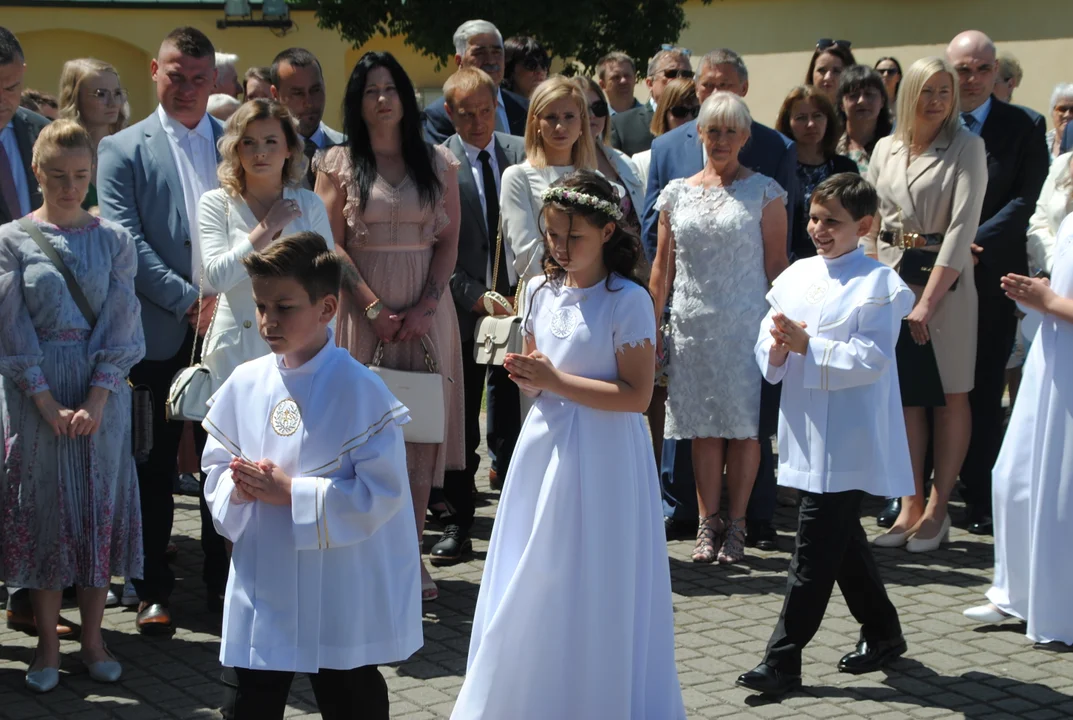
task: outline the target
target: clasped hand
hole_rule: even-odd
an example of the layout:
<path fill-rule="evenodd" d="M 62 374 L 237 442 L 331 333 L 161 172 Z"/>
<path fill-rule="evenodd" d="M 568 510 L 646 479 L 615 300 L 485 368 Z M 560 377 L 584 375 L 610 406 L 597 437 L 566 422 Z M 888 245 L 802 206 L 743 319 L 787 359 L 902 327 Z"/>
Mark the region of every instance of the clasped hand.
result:
<path fill-rule="evenodd" d="M 561 379 L 561 375 L 549 358 L 538 350 L 534 350 L 528 355 L 509 353 L 505 356 L 504 365 L 508 372 L 510 379 L 515 382 L 522 391 L 529 396 L 534 397 L 544 390 L 554 391 Z"/>
<path fill-rule="evenodd" d="M 292 480 L 283 470 L 270 460 L 264 459 L 257 463 L 253 463 L 241 458 L 233 458 L 229 466 L 235 487 L 230 498 L 234 504 L 243 504 L 257 500 L 271 505 L 290 506 Z"/>
<path fill-rule="evenodd" d="M 99 428 L 104 409 L 110 393 L 103 388 L 93 387 L 86 399 L 78 408 L 72 410 L 58 402 L 49 390 L 43 391 L 33 397 L 39 412 L 56 436 L 64 436 L 72 439 L 79 436 L 89 436 L 95 434 Z"/>
<path fill-rule="evenodd" d="M 1007 297 L 1024 306 L 1043 313 L 1047 312 L 1047 306 L 1055 295 L 1047 278 L 1035 278 L 1011 273 L 1001 278 L 1001 285 Z"/>
<path fill-rule="evenodd" d="M 806 354 L 810 337 L 805 331 L 806 323 L 794 321 L 781 313 L 777 313 L 772 319 L 775 325 L 770 329 L 770 333 L 774 340 L 774 344 L 769 354 L 769 363 L 774 367 L 779 367 L 783 365 L 791 351 L 801 355 Z"/>
<path fill-rule="evenodd" d="M 373 328 L 379 340 L 384 343 L 401 342 L 418 339 L 428 334 L 436 312 L 436 306 L 430 300 L 423 300 L 416 305 L 404 311 L 396 311 L 385 306 L 381 310 L 376 319 L 372 321 Z"/>

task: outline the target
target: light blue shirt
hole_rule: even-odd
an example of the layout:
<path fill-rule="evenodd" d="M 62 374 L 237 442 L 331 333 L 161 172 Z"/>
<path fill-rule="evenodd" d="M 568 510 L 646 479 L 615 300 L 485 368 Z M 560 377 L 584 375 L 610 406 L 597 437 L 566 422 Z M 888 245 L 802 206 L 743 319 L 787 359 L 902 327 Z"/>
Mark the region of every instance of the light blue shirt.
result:
<path fill-rule="evenodd" d="M 968 113 L 974 119 L 974 123 L 972 127 L 965 126 L 974 134 L 979 135 L 988 116 L 992 105 L 992 98 L 988 97 L 986 101 L 974 110 Z M 964 117 L 961 121 L 965 124 Z"/>
<path fill-rule="evenodd" d="M 504 106 L 502 93 L 501 89 L 497 89 L 497 96 L 498 103 L 497 108 L 497 115 L 496 130 L 503 133 L 510 134 L 509 120 Z"/>
<path fill-rule="evenodd" d="M 31 210 L 30 193 L 26 173 L 12 119 L 0 132 L 0 140 L 9 159 L 10 169 L 20 205 L 18 217 L 26 216 Z"/>

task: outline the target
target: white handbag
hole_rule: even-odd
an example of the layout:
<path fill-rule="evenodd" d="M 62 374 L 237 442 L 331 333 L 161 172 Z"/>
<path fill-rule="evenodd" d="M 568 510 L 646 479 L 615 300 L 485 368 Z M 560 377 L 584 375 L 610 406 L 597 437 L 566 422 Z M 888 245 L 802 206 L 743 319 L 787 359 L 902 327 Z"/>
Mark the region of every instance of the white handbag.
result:
<path fill-rule="evenodd" d="M 411 420 L 403 426 L 404 441 L 412 443 L 440 444 L 445 441 L 445 401 L 443 377 L 438 371 L 438 366 L 429 346 L 430 342 L 425 335 L 421 339 L 427 372 L 398 370 L 381 367 L 383 356 L 383 342 L 378 342 L 369 369 L 378 375 L 396 398 L 408 408 Z"/>
<path fill-rule="evenodd" d="M 519 300 L 524 294 L 524 283 L 519 280 L 512 315 L 506 316 L 485 315 L 477 321 L 474 333 L 474 359 L 476 363 L 488 365 L 503 365 L 507 353 L 521 353 L 523 349 L 522 336 L 522 318 L 519 312 Z M 500 254 L 502 250 L 503 241 L 501 232 L 497 238 L 496 257 L 494 266 L 492 288 L 497 287 Z M 491 292 L 485 295 L 485 304 L 491 313 L 494 301 L 505 306 L 505 299 L 497 293 Z"/>

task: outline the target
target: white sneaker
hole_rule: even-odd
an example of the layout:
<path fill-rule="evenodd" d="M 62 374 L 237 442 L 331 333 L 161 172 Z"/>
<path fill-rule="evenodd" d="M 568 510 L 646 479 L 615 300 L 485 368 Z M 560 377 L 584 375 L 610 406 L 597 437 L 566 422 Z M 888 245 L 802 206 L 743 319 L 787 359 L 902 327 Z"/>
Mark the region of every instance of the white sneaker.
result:
<path fill-rule="evenodd" d="M 970 620 L 984 624 L 996 624 L 1012 617 L 990 604 L 987 604 L 979 606 L 970 608 L 963 611 L 963 615 Z"/>
<path fill-rule="evenodd" d="M 131 607 L 139 605 L 139 598 L 129 578 L 127 579 L 124 586 L 122 595 L 119 601 L 119 604 L 125 607 Z"/>

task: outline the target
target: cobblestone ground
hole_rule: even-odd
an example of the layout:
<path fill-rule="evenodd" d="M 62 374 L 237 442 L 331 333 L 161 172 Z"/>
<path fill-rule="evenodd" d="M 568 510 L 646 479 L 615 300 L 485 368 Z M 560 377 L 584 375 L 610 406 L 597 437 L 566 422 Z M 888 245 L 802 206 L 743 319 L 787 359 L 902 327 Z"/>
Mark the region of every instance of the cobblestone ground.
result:
<path fill-rule="evenodd" d="M 990 538 L 978 538 L 955 528 L 948 544 L 932 555 L 911 555 L 902 550 L 877 550 L 877 556 L 910 646 L 908 654 L 885 672 L 864 676 L 840 675 L 835 669 L 836 660 L 855 643 L 857 628 L 837 590 L 820 631 L 805 653 L 805 690 L 775 702 L 763 702 L 732 685 L 737 675 L 758 662 L 780 609 L 795 520 L 792 511 L 780 507 L 777 523 L 780 534 L 780 552 L 752 552 L 739 567 L 697 566 L 690 562 L 691 541 L 669 543 L 676 623 L 678 669 L 690 718 L 795 718 L 897 720 L 904 718 L 1048 719 L 1073 717 L 1073 655 L 1034 649 L 1018 622 L 978 629 L 960 615 L 963 608 L 981 602 L 990 578 L 992 551 Z M 77 658 L 77 643 L 66 643 L 60 687 L 46 696 L 33 696 L 23 689 L 23 674 L 32 654 L 32 638 L 0 628 L 0 719 L 44 718 L 154 720 L 161 718 L 216 718 L 221 688 L 217 681 L 220 620 L 205 611 L 200 573 L 199 520 L 196 498 L 177 498 L 174 533 L 179 547 L 173 610 L 179 630 L 169 639 L 142 638 L 135 631 L 133 610 L 110 608 L 105 615 L 106 641 L 125 667 L 121 683 L 111 687 L 93 682 Z M 384 669 L 391 694 L 393 719 L 420 720 L 447 719 L 462 682 L 472 618 L 498 494 L 489 491 L 485 466 L 478 481 L 482 499 L 475 532 L 475 558 L 468 563 L 433 571 L 441 589 L 439 602 L 425 604 L 425 646 L 410 662 Z M 308 682 L 300 677 L 293 687 L 287 718 L 318 718 Z M 426 532 L 426 549 L 437 537 L 434 527 Z M 66 616 L 76 620 L 76 610 L 67 609 Z M 865 527 L 879 532 L 870 520 Z"/>

